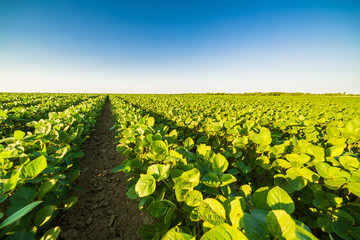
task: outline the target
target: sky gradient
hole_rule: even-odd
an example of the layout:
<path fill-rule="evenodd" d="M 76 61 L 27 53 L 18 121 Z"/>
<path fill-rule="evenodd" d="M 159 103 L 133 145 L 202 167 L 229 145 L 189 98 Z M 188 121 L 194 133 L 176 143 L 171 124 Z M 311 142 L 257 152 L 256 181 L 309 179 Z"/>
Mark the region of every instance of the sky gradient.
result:
<path fill-rule="evenodd" d="M 318 93 L 341 92 L 360 94 L 360 1 L 303 0 L 295 1 L 136 1 L 120 1 L 64 0 L 60 1 L 38 0 L 0 0 L 0 92 L 93 92 L 116 93 L 180 93 L 227 92 L 231 93 L 280 91 L 285 92 L 303 92 Z"/>

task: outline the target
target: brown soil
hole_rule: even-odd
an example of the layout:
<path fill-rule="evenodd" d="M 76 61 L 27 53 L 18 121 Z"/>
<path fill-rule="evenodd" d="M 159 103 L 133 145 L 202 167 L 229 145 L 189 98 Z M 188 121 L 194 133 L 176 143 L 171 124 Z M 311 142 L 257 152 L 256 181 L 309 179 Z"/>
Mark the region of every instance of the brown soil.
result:
<path fill-rule="evenodd" d="M 151 223 L 151 219 L 145 214 L 138 210 L 138 202 L 127 198 L 126 193 L 126 178 L 124 173 L 112 173 L 111 169 L 120 164 L 125 158 L 116 152 L 116 143 L 114 130 L 110 130 L 114 123 L 110 107 L 109 100 L 107 100 L 101 114 L 98 119 L 95 129 L 88 140 L 84 144 L 83 151 L 86 153 L 81 162 L 83 169 L 75 184 L 85 190 L 72 193 L 79 199 L 75 206 L 59 214 L 56 223 L 61 229 L 59 239 L 95 239 L 99 240 L 106 239 L 114 239 L 118 240 L 123 239 L 130 240 L 141 239 L 137 232 L 140 226 Z"/>

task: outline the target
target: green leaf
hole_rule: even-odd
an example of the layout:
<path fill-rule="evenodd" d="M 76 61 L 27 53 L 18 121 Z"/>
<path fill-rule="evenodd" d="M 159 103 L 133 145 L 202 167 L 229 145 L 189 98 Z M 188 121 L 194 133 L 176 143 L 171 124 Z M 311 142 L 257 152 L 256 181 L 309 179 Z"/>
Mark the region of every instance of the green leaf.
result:
<path fill-rule="evenodd" d="M 169 208 L 166 203 L 165 203 L 161 201 L 155 201 L 154 203 L 153 201 L 147 209 L 149 211 L 150 215 L 156 218 L 161 218 L 165 216 Z"/>
<path fill-rule="evenodd" d="M 29 163 L 25 168 L 25 172 L 27 177 L 32 178 L 33 178 L 40 174 L 47 166 L 47 162 L 45 156 L 42 155 Z"/>
<path fill-rule="evenodd" d="M 156 179 L 154 180 L 160 181 L 168 178 L 170 174 L 170 165 L 169 165 L 156 164 L 149 166 L 147 170 L 147 175 L 150 175 L 154 177 Z"/>
<path fill-rule="evenodd" d="M 43 225 L 50 220 L 52 216 L 55 209 L 55 206 L 49 205 L 51 206 L 46 206 L 40 209 L 36 214 L 34 218 L 34 222 L 36 226 L 41 226 Z"/>
<path fill-rule="evenodd" d="M 18 169 L 13 171 L 13 172 L 10 179 L 9 179 L 5 182 L 3 186 L 4 186 L 4 192 L 6 192 L 14 190 L 16 186 L 20 176 L 20 174 L 22 170 L 22 166 Z"/>
<path fill-rule="evenodd" d="M 3 239 L 6 240 L 35 240 L 34 236 L 35 234 L 31 232 L 27 232 L 19 231 L 17 232 L 16 232 L 12 234 L 5 238 Z"/>
<path fill-rule="evenodd" d="M 269 232 L 277 239 L 283 240 L 296 239 L 296 224 L 295 222 L 287 212 L 283 210 L 273 210 L 268 213 L 268 214 L 266 218 L 266 221 Z"/>
<path fill-rule="evenodd" d="M 4 195 L 0 197 L 0 203 L 4 202 L 8 197 L 8 195 Z"/>
<path fill-rule="evenodd" d="M 207 232 L 202 236 L 200 240 L 245 240 L 249 239 L 238 229 L 230 226 L 229 225 L 225 223 L 214 227 Z"/>
<path fill-rule="evenodd" d="M 251 196 L 252 190 L 251 186 L 247 184 L 243 185 L 242 185 L 239 190 L 239 194 L 245 198 L 247 199 Z"/>
<path fill-rule="evenodd" d="M 145 239 L 153 239 L 157 236 L 157 232 L 155 227 L 151 225 L 144 225 L 139 228 L 138 232 L 141 237 Z"/>
<path fill-rule="evenodd" d="M 154 125 L 155 121 L 156 120 L 152 117 L 149 117 L 147 120 L 147 126 L 152 127 Z"/>
<path fill-rule="evenodd" d="M 68 198 L 64 200 L 63 199 L 64 209 L 65 210 L 66 210 L 70 208 L 75 205 L 78 200 L 79 199 L 75 196 L 72 196 Z"/>
<path fill-rule="evenodd" d="M 10 200 L 11 204 L 16 205 L 22 205 L 26 204 L 30 202 L 35 198 L 37 194 L 36 190 L 33 189 L 28 187 L 23 187 L 21 188 L 13 194 Z"/>
<path fill-rule="evenodd" d="M 339 161 L 344 168 L 347 169 L 354 169 L 352 168 L 357 169 L 359 166 L 359 160 L 357 158 L 349 156 L 341 156 L 340 158 L 339 156 Z"/>
<path fill-rule="evenodd" d="M 221 173 L 225 172 L 228 167 L 228 162 L 224 156 L 222 154 L 218 153 L 215 157 L 212 163 L 212 167 L 215 172 L 220 174 Z"/>
<path fill-rule="evenodd" d="M 188 171 L 182 173 L 180 177 L 180 178 L 182 181 L 182 188 L 187 189 L 191 189 L 195 187 L 199 184 L 200 180 L 200 171 L 196 168 L 195 168 Z"/>
<path fill-rule="evenodd" d="M 324 162 L 320 162 L 315 165 L 315 166 L 318 174 L 322 177 L 326 179 L 328 178 L 332 178 L 333 176 L 331 169 L 332 167 L 328 164 Z"/>
<path fill-rule="evenodd" d="M 237 179 L 231 174 L 224 174 L 220 176 L 221 185 L 219 186 L 223 187 L 221 186 L 225 186 L 232 183 L 237 182 Z"/>
<path fill-rule="evenodd" d="M 225 208 L 226 213 L 228 222 L 231 223 L 232 226 L 236 228 L 241 228 L 242 224 L 241 223 L 241 219 L 242 219 L 244 215 L 243 208 L 241 204 L 240 199 L 244 200 L 243 199 L 242 197 L 240 198 L 231 198 L 224 201 L 223 205 Z"/>
<path fill-rule="evenodd" d="M 351 240 L 353 239 L 349 236 L 353 227 L 354 226 L 350 226 L 352 225 L 345 222 L 343 222 L 338 221 L 333 223 L 332 222 L 332 227 L 335 233 L 343 239 L 347 240 Z"/>
<path fill-rule="evenodd" d="M 283 210 L 287 212 L 288 214 L 292 214 L 293 213 L 295 209 L 295 205 L 293 201 L 286 191 L 281 188 L 277 186 L 276 186 L 269 191 L 267 197 L 267 204 L 274 210 Z"/>
<path fill-rule="evenodd" d="M 14 132 L 14 137 L 16 140 L 20 140 L 24 138 L 23 137 L 26 135 L 23 131 L 17 130 Z"/>
<path fill-rule="evenodd" d="M 163 240 L 195 240 L 195 237 L 185 233 L 180 232 L 178 227 L 175 227 L 171 229 L 160 239 Z"/>
<path fill-rule="evenodd" d="M 272 142 L 271 133 L 267 128 L 262 127 L 259 134 L 254 134 L 251 139 L 254 143 L 261 145 L 268 145 Z"/>
<path fill-rule="evenodd" d="M 129 199 L 136 199 L 138 198 L 138 194 L 137 196 L 135 189 L 135 185 L 131 186 L 127 191 L 126 194 Z"/>
<path fill-rule="evenodd" d="M 200 191 L 196 190 L 191 190 L 185 194 L 185 200 L 186 204 L 190 206 L 195 207 L 199 205 L 203 199 L 202 193 Z"/>
<path fill-rule="evenodd" d="M 331 219 L 327 216 L 328 217 L 320 217 L 317 219 L 317 223 L 320 228 L 323 232 L 330 233 L 334 232 L 333 231 L 332 227 L 332 223 Z"/>
<path fill-rule="evenodd" d="M 300 240 L 317 240 L 319 239 L 315 237 L 312 233 L 308 231 L 304 228 L 300 226 L 297 225 L 296 228 L 296 238 Z"/>
<path fill-rule="evenodd" d="M 31 203 L 17 211 L 10 216 L 1 223 L 0 228 L 0 229 L 7 226 L 16 221 L 24 216 L 41 203 L 43 202 L 41 201 L 37 201 L 32 203 Z"/>
<path fill-rule="evenodd" d="M 157 154 L 168 154 L 168 147 L 166 143 L 164 141 L 160 140 L 157 140 L 152 143 L 152 146 L 154 150 Z"/>
<path fill-rule="evenodd" d="M 56 179 L 51 179 L 47 181 L 42 184 L 39 189 L 38 194 L 40 198 L 42 198 L 54 187 L 58 180 Z"/>
<path fill-rule="evenodd" d="M 195 145 L 195 144 L 192 138 L 188 137 L 184 142 L 184 147 L 188 149 L 189 150 L 191 150 Z"/>
<path fill-rule="evenodd" d="M 340 156 L 344 151 L 344 149 L 346 145 L 335 145 L 337 146 L 333 146 L 327 149 L 326 152 L 329 152 L 329 156 L 334 157 Z"/>
<path fill-rule="evenodd" d="M 135 190 L 136 194 L 140 197 L 144 197 L 150 195 L 155 191 L 156 185 L 156 181 L 154 177 L 146 174 L 147 175 L 141 175 L 140 179 L 138 181 L 135 186 Z"/>
<path fill-rule="evenodd" d="M 360 197 L 360 182 L 349 182 L 347 186 L 348 189 L 354 194 L 359 197 Z"/>
<path fill-rule="evenodd" d="M 267 196 L 269 191 L 269 187 L 264 187 L 257 189 L 252 195 L 251 200 L 253 205 L 256 209 L 260 209 L 269 210 L 270 208 L 268 204 L 267 203 Z"/>
<path fill-rule="evenodd" d="M 245 213 L 243 221 L 245 232 L 246 235 L 249 239 L 260 240 L 270 239 L 270 234 L 268 230 L 267 229 L 265 224 L 255 217 L 247 213 Z"/>
<path fill-rule="evenodd" d="M 55 227 L 51 229 L 50 229 L 42 236 L 40 240 L 56 240 L 60 232 L 60 227 Z"/>
<path fill-rule="evenodd" d="M 219 179 L 218 175 L 217 175 L 214 173 L 208 173 L 204 175 L 202 179 L 203 184 L 207 185 L 205 186 L 214 187 L 219 187 L 221 183 L 221 181 Z"/>
<path fill-rule="evenodd" d="M 211 223 L 209 224 L 218 225 L 224 223 L 226 219 L 226 214 L 225 210 L 223 206 L 220 202 L 215 199 L 211 198 L 207 198 L 201 202 L 198 208 L 199 208 L 199 213 L 201 217 L 204 221 Z"/>

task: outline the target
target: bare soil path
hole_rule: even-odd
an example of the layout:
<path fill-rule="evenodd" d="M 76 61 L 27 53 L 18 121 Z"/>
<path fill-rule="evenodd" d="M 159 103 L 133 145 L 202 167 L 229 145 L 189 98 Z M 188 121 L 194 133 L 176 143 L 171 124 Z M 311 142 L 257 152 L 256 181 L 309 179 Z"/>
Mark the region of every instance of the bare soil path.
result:
<path fill-rule="evenodd" d="M 97 121 L 96 126 L 90 137 L 84 144 L 83 150 L 85 154 L 81 162 L 83 168 L 80 175 L 75 184 L 83 188 L 85 190 L 71 194 L 78 197 L 79 199 L 75 206 L 66 211 L 60 213 L 55 223 L 62 228 L 59 239 L 95 239 L 99 240 L 108 239 L 118 240 L 123 239 L 130 240 L 141 239 L 137 233 L 139 227 L 152 221 L 148 216 L 138 210 L 138 202 L 127 198 L 126 193 L 126 178 L 124 173 L 112 173 L 111 169 L 120 164 L 124 159 L 121 155 L 116 152 L 116 143 L 114 130 L 110 130 L 114 123 L 108 98 L 102 112 Z"/>

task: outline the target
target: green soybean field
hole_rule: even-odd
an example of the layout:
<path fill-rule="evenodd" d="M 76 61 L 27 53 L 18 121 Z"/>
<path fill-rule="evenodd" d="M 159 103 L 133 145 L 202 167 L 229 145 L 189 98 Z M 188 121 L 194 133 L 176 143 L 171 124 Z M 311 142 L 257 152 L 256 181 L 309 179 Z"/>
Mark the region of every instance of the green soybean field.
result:
<path fill-rule="evenodd" d="M 94 225 L 105 222 L 106 227 L 96 230 L 113 232 L 111 237 L 103 235 L 103 239 L 129 239 L 124 234 L 129 209 L 134 210 L 133 219 L 147 218 L 138 222 L 131 239 L 231 240 L 240 239 L 360 239 L 360 98 L 356 96 L 294 95 L 273 96 L 230 94 L 183 94 L 179 95 L 125 94 L 27 94 L 1 93 L 0 101 L 0 239 L 87 239 L 67 230 L 63 238 L 61 231 L 68 228 L 61 219 L 77 216 L 66 213 L 99 196 L 100 206 L 84 207 L 82 211 L 84 222 L 83 231 Z M 93 180 L 89 177 L 83 179 L 84 187 L 78 186 L 79 180 L 84 173 L 109 157 L 112 142 L 117 156 L 111 156 L 112 161 L 97 176 L 107 177 L 92 186 L 88 193 L 85 184 Z M 94 162 L 90 164 L 85 161 L 94 147 L 103 155 L 93 155 Z M 92 216 L 89 225 L 87 213 L 99 208 L 105 215 Z M 100 126 L 106 126 L 102 133 L 112 131 L 108 136 L 94 134 Z M 83 148 L 92 138 L 94 142 L 91 148 Z M 124 208 L 124 210 L 105 212 L 110 208 Z M 113 122 L 109 125 L 104 125 L 105 118 Z M 75 196 L 82 191 L 87 194 Z"/>

